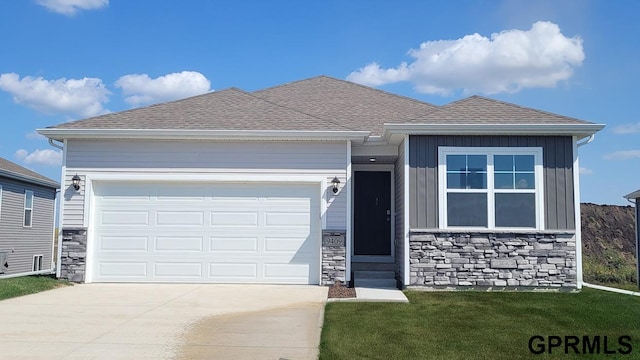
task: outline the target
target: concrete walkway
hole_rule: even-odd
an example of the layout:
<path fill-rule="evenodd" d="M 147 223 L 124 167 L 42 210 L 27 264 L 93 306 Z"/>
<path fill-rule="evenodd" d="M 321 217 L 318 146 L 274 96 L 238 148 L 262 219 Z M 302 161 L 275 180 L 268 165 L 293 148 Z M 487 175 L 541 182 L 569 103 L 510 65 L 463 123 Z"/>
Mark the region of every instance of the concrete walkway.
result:
<path fill-rule="evenodd" d="M 245 359 L 317 359 L 324 304 L 327 294 L 327 287 L 311 286 L 164 284 L 87 284 L 62 288 L 23 297 L 0 301 L 0 359 L 201 359 L 222 358 Z"/>
<path fill-rule="evenodd" d="M 383 288 L 361 287 L 356 287 L 356 298 L 331 298 L 327 300 L 331 303 L 336 301 L 341 302 L 390 302 L 409 303 L 409 301 L 405 295 L 401 290 L 393 288 Z"/>

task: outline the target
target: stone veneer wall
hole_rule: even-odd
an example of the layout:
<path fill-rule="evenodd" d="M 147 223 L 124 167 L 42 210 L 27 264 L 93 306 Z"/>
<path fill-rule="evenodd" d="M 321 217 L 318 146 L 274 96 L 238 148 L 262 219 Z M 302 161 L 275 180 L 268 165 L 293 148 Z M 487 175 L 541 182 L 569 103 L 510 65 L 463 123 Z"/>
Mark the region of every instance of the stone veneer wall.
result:
<path fill-rule="evenodd" d="M 577 273 L 575 232 L 569 231 L 551 231 L 512 233 L 497 233 L 481 232 L 467 233 L 436 231 L 411 231 L 409 244 L 410 252 L 410 287 L 417 288 L 497 288 L 511 287 L 525 290 L 537 288 L 577 288 Z"/>
<path fill-rule="evenodd" d="M 333 285 L 337 279 L 344 284 L 346 277 L 346 246 L 322 246 L 322 264 L 321 285 Z"/>
<path fill-rule="evenodd" d="M 60 278 L 75 282 L 84 282 L 85 278 L 86 266 L 87 231 L 86 228 L 62 228 L 62 245 L 60 263 L 61 269 Z"/>

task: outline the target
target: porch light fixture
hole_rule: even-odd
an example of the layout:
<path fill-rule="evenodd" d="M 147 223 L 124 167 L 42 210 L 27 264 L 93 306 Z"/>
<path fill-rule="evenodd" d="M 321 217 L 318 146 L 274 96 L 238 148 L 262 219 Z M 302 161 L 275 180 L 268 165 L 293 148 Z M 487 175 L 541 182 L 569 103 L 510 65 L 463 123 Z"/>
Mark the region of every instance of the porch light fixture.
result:
<path fill-rule="evenodd" d="M 72 178 L 72 184 L 74 188 L 76 191 L 80 189 L 80 184 L 81 178 L 77 175 L 79 174 L 75 174 Z"/>
<path fill-rule="evenodd" d="M 331 182 L 332 186 L 332 189 L 334 194 L 338 192 L 339 188 L 340 180 L 339 180 L 336 175 L 332 180 Z"/>

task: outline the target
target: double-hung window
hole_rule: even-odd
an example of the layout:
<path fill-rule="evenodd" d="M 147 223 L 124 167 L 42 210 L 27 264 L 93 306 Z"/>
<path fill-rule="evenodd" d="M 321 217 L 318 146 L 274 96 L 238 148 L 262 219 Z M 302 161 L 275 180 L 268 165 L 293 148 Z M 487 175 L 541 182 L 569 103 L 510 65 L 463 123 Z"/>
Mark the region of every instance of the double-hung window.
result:
<path fill-rule="evenodd" d="M 495 229 L 506 228 L 529 229 L 543 229 L 543 183 L 542 148 L 496 148 L 474 147 L 439 147 L 439 180 L 440 228 L 478 228 Z"/>
<path fill-rule="evenodd" d="M 33 209 L 33 191 L 29 190 L 25 190 L 24 207 L 23 227 L 31 227 L 32 225 Z"/>

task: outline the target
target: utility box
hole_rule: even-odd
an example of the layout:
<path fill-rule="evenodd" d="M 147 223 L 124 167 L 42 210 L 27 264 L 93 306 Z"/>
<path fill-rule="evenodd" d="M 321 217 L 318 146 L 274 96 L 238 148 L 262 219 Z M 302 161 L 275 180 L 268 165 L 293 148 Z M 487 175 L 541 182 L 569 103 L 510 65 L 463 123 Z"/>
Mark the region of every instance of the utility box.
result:
<path fill-rule="evenodd" d="M 0 251 L 0 274 L 4 274 L 6 268 L 8 268 L 8 253 L 10 252 L 4 251 Z"/>

